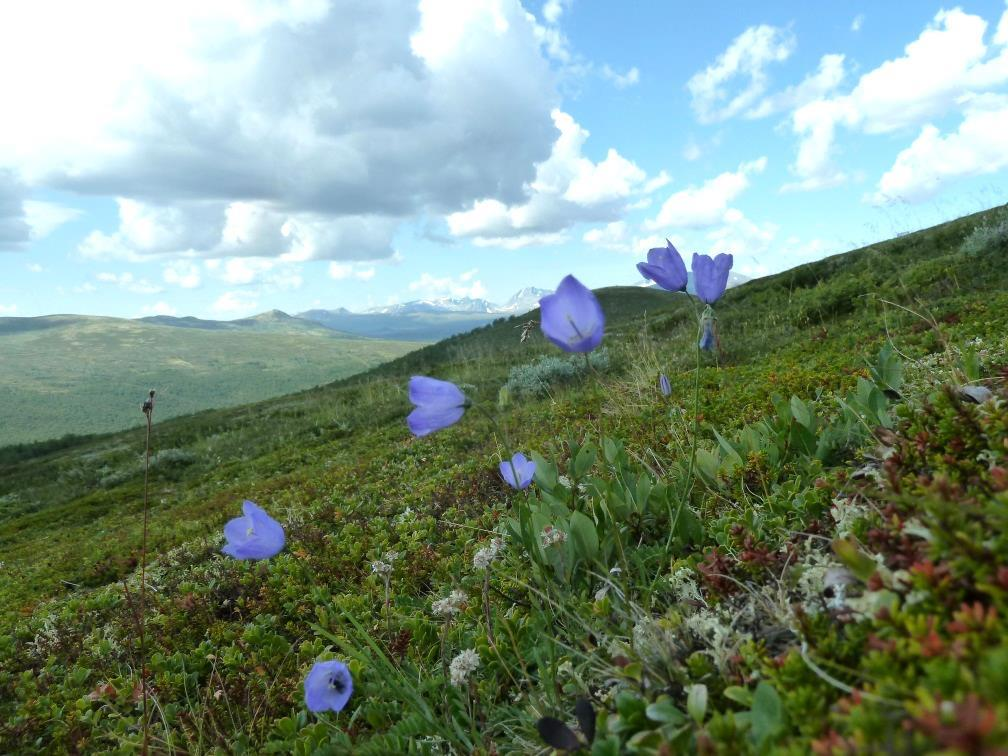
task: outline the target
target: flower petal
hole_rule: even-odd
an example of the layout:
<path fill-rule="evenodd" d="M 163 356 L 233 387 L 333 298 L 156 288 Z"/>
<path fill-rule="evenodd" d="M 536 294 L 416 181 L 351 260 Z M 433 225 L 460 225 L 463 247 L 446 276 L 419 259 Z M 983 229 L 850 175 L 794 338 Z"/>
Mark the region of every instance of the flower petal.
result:
<path fill-rule="evenodd" d="M 407 423 L 410 430 L 416 437 L 422 437 L 441 429 L 451 426 L 461 418 L 465 410 L 463 406 L 442 406 L 441 405 L 419 405 L 407 416 Z"/>
<path fill-rule="evenodd" d="M 458 407 L 465 404 L 466 398 L 464 394 L 454 383 L 425 376 L 412 376 L 409 382 L 408 392 L 410 401 L 416 406 L 453 407 Z"/>
<path fill-rule="evenodd" d="M 281 525 L 253 502 L 246 499 L 243 503 L 244 516 L 232 519 L 224 526 L 224 533 L 227 543 L 222 549 L 222 553 L 237 559 L 263 559 L 271 557 L 278 553 L 285 546 L 285 535 Z"/>
<path fill-rule="evenodd" d="M 694 276 L 694 285 L 698 297 L 707 304 L 712 304 L 723 295 L 727 285 L 728 275 L 733 263 L 733 255 L 722 253 L 717 255 L 716 259 L 709 256 L 694 253 L 692 264 Z"/>
<path fill-rule="evenodd" d="M 352 677 L 346 665 L 341 662 L 335 660 L 324 662 L 317 662 L 309 672 L 304 681 L 305 702 L 307 707 L 314 712 L 319 712 L 329 710 L 338 712 L 344 708 L 353 691 L 353 684 Z"/>
<path fill-rule="evenodd" d="M 570 274 L 562 280 L 555 293 L 542 298 L 540 302 L 541 315 L 540 322 L 543 333 L 550 341 L 567 352 L 589 352 L 600 344 L 603 336 L 605 318 L 599 302 L 592 292 Z"/>

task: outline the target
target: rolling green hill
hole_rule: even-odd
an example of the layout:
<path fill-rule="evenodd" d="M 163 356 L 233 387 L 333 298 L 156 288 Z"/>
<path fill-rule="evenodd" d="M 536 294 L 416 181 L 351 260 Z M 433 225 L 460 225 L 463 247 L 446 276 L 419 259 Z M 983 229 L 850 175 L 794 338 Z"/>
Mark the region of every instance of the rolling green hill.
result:
<path fill-rule="evenodd" d="M 212 408 L 238 405 L 332 381 L 372 367 L 416 348 L 416 343 L 352 337 L 274 310 L 252 318 L 228 322 L 173 318 L 185 327 L 159 319 L 139 320 L 63 315 L 32 318 L 0 318 L 0 446 L 66 435 L 100 433 L 136 425 L 140 420 L 139 403 L 152 386 L 158 389 L 159 413 L 166 418 Z"/>
<path fill-rule="evenodd" d="M 517 317 L 418 350 L 355 376 L 288 396 L 166 420 L 155 410 L 143 658 L 137 623 L 143 491 L 142 430 L 0 450 L 0 752 L 138 752 L 141 742 L 140 667 L 148 659 L 152 753 L 550 753 L 546 743 L 595 743 L 581 753 L 997 753 L 1008 739 L 1008 301 L 1008 208 L 998 208 L 741 285 L 716 304 L 720 352 L 697 355 L 695 310 L 683 295 L 625 287 L 597 292 L 607 318 L 605 353 L 589 364 L 560 354 L 536 332 L 523 342 Z M 456 425 L 419 440 L 408 435 L 406 381 L 415 373 L 455 381 L 476 404 Z M 286 548 L 268 561 L 240 562 L 221 555 L 222 528 L 248 498 L 255 501 L 286 527 Z M 353 697 L 340 713 L 312 714 L 305 709 L 302 682 L 315 660 L 346 660 L 354 677 Z M 537 481 L 524 493 L 506 488 L 496 470 L 500 458 L 518 450 L 537 455 Z M 465 682 L 449 664 L 467 650 L 479 655 Z M 484 571 L 473 558 L 501 537 L 501 553 Z M 455 614 L 436 613 L 434 603 L 462 590 Z M 659 372 L 670 379 L 670 397 L 657 390 Z"/>

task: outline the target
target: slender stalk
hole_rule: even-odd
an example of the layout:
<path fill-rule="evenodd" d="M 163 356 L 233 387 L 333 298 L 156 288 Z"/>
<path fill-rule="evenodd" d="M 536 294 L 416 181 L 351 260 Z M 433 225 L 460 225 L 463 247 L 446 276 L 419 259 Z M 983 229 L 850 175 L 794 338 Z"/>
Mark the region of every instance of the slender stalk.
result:
<path fill-rule="evenodd" d="M 686 478 L 684 499 L 688 498 L 692 488 L 699 429 L 700 383 L 701 357 L 700 339 L 702 335 L 702 318 L 700 318 L 695 350 L 696 356 L 694 389 L 693 420 L 690 461 Z"/>
<path fill-rule="evenodd" d="M 496 645 L 494 639 L 492 627 L 492 621 L 489 598 L 490 566 L 486 565 L 482 595 L 483 601 L 483 607 L 487 631 L 488 640 L 490 647 L 496 649 Z"/>
<path fill-rule="evenodd" d="M 694 379 L 694 429 L 692 429 L 692 442 L 689 449 L 689 468 L 686 474 L 686 493 L 692 490 L 692 472 L 697 463 L 697 437 L 700 433 L 700 340 L 698 337 L 697 344 L 697 373 Z"/>
<path fill-rule="evenodd" d="M 149 514 L 148 508 L 149 490 L 150 440 L 155 391 L 151 390 L 148 398 L 141 407 L 146 419 L 145 463 L 142 542 L 141 555 L 141 581 L 139 599 L 139 616 L 138 620 L 141 664 L 141 684 L 143 700 L 143 728 L 142 755 L 146 756 L 148 752 L 149 740 L 149 700 L 147 681 L 145 638 L 145 617 L 146 561 Z"/>

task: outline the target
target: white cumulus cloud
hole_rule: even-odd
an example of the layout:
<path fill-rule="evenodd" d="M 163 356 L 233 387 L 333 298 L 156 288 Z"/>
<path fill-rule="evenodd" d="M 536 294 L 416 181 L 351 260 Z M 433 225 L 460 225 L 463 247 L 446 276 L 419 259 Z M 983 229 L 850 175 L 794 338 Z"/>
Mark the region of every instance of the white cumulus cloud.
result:
<path fill-rule="evenodd" d="M 467 210 L 449 214 L 446 218 L 449 230 L 453 236 L 473 238 L 476 244 L 517 247 L 535 243 L 552 243 L 562 238 L 562 233 L 577 222 L 616 221 L 627 209 L 630 201 L 667 183 L 669 177 L 663 173 L 649 181 L 646 172 L 611 148 L 602 161 L 595 163 L 581 153 L 589 133 L 569 115 L 555 109 L 553 119 L 559 133 L 548 159 L 537 164 L 535 178 L 525 187 L 526 201 L 510 205 L 494 198 L 479 199 Z"/>
<path fill-rule="evenodd" d="M 182 0 L 166 5 L 111 0 L 96 5 L 40 0 L 7 8 L 0 29 L 0 75 L 7 101 L 19 103 L 0 118 L 0 167 L 15 171 L 25 186 L 119 198 L 119 228 L 91 233 L 79 251 L 92 258 L 290 256 L 297 259 L 374 260 L 392 256 L 391 240 L 400 223 L 421 215 L 451 213 L 484 198 L 520 203 L 537 163 L 547 158 L 555 132 L 550 114 L 559 101 L 547 48 L 558 44 L 517 0 L 473 0 L 463 3 L 405 0 L 235 0 L 223 4 Z M 30 231 L 17 191 L 0 183 L 0 246 L 23 245 Z"/>
<path fill-rule="evenodd" d="M 915 140 L 898 154 L 893 165 L 879 180 L 877 192 L 870 196 L 869 201 L 879 204 L 895 201 L 916 202 L 933 197 L 945 183 L 958 178 L 991 173 L 1008 168 L 1008 98 L 1004 97 L 980 98 L 970 104 L 962 121 L 955 131 L 944 135 L 936 126 L 927 123 Z"/>
<path fill-rule="evenodd" d="M 464 272 L 456 277 L 447 276 L 443 277 L 438 277 L 424 271 L 419 278 L 409 284 L 409 290 L 427 297 L 441 297 L 448 296 L 456 298 L 484 298 L 488 292 L 482 282 L 475 277 L 479 270 L 474 269 Z"/>
<path fill-rule="evenodd" d="M 690 78 L 686 86 L 692 97 L 692 106 L 701 122 L 710 123 L 728 119 L 751 108 L 767 89 L 769 84 L 767 69 L 771 64 L 786 61 L 796 48 L 796 41 L 791 31 L 763 24 L 748 28 L 733 40 L 727 49 L 710 65 Z"/>
<path fill-rule="evenodd" d="M 163 273 L 163 277 L 166 283 L 178 286 L 182 288 L 190 289 L 198 287 L 201 282 L 201 276 L 199 267 L 194 263 L 186 261 L 176 261 L 165 266 Z"/>
<path fill-rule="evenodd" d="M 212 311 L 219 314 L 236 316 L 249 315 L 254 314 L 255 310 L 258 305 L 258 301 L 256 297 L 247 292 L 235 291 L 226 291 L 218 297 L 211 306 Z"/>
<path fill-rule="evenodd" d="M 1008 10 L 1002 17 L 992 42 L 1003 49 L 992 55 L 984 40 L 988 24 L 982 17 L 955 8 L 939 11 L 917 38 L 905 46 L 903 55 L 885 62 L 861 76 L 850 93 L 817 99 L 798 107 L 792 114 L 792 129 L 800 139 L 797 158 L 791 168 L 797 180 L 784 186 L 783 190 L 812 189 L 834 186 L 846 180 L 847 175 L 834 164 L 833 157 L 836 134 L 840 126 L 867 134 L 891 133 L 922 125 L 930 120 L 961 109 L 972 97 L 1008 82 L 1008 39 L 1002 39 L 1002 26 L 1008 26 Z"/>
<path fill-rule="evenodd" d="M 692 186 L 674 193 L 663 203 L 656 217 L 645 220 L 644 227 L 649 230 L 669 230 L 679 228 L 701 228 L 714 226 L 724 221 L 730 212 L 729 204 L 749 186 L 751 175 L 763 172 L 767 164 L 767 157 L 761 157 L 755 160 L 744 163 L 734 172 L 725 172 L 697 186 Z"/>

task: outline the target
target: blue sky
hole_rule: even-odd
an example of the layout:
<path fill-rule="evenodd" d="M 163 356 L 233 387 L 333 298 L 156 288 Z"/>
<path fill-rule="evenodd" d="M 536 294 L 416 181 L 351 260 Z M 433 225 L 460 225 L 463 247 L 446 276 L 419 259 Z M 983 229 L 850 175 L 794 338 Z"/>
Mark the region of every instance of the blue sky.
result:
<path fill-rule="evenodd" d="M 551 289 L 568 272 L 592 286 L 637 283 L 634 263 L 667 237 L 684 252 L 734 252 L 738 272 L 759 276 L 1008 201 L 1008 8 L 1003 0 L 960 3 L 598 3 L 585 0 L 345 1 L 302 0 L 296 3 L 175 3 L 168 11 L 126 2 L 80 7 L 41 2 L 0 8 L 0 87 L 16 105 L 0 124 L 0 317 L 70 312 L 131 317 L 159 313 L 230 319 L 269 309 L 362 308 L 424 297 L 477 296 L 500 302 L 525 285 Z"/>

